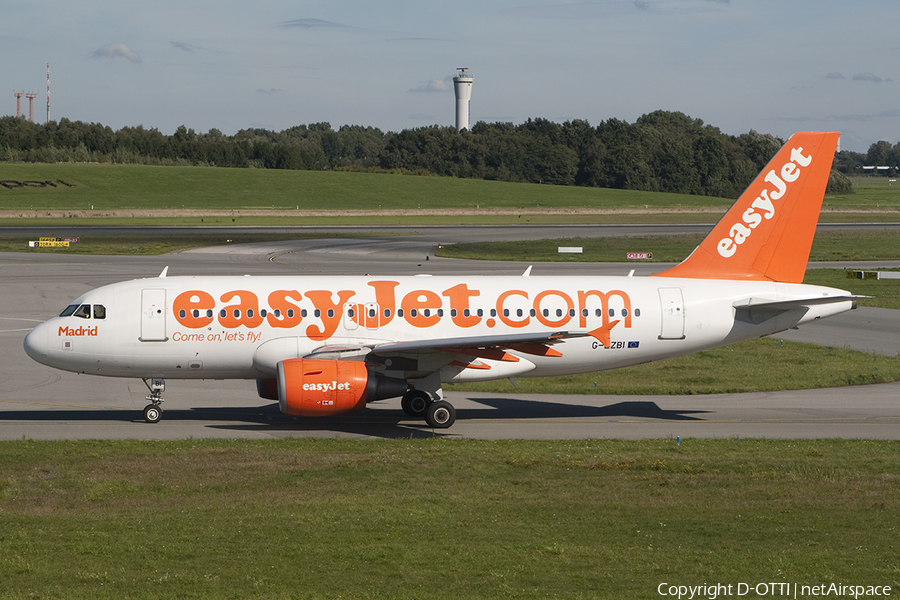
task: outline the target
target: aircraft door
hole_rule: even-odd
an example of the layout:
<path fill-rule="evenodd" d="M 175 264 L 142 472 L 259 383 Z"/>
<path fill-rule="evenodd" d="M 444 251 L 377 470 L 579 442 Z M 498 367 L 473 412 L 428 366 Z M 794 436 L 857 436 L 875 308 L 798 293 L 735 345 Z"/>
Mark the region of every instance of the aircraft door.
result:
<path fill-rule="evenodd" d="M 661 304 L 661 332 L 658 339 L 684 339 L 684 305 L 682 292 L 680 288 L 659 288 L 658 292 Z"/>
<path fill-rule="evenodd" d="M 166 291 L 163 289 L 143 289 L 142 294 L 141 317 L 141 334 L 139 339 L 143 342 L 156 341 L 167 341 L 166 328 Z"/>

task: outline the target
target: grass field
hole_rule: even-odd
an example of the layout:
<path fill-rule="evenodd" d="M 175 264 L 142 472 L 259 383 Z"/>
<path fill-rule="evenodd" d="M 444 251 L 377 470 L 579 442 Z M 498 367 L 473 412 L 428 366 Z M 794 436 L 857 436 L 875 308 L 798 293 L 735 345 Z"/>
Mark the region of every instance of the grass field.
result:
<path fill-rule="evenodd" d="M 810 585 L 830 583 L 899 586 L 898 534 L 900 453 L 897 442 L 856 441 L 652 440 L 637 442 L 598 440 L 537 442 L 523 441 L 382 440 L 377 442 L 285 439 L 268 441 L 94 442 L 4 442 L 0 453 L 0 598 L 602 598 L 658 598 L 658 585 L 788 581 Z"/>
<path fill-rule="evenodd" d="M 216 211 L 252 210 L 263 213 L 252 217 L 232 217 L 244 224 L 281 222 L 285 224 L 314 223 L 417 223 L 424 224 L 421 216 L 367 216 L 267 217 L 264 211 L 317 210 L 348 211 L 479 210 L 512 212 L 505 215 L 454 215 L 442 217 L 442 223 L 485 223 L 634 222 L 634 211 L 704 210 L 700 213 L 643 215 L 645 222 L 714 222 L 733 200 L 719 198 L 622 190 L 511 183 L 451 178 L 365 173 L 81 164 L 20 164 L 0 163 L 0 210 L 31 211 L 109 211 L 129 209 L 186 209 Z M 885 179 L 856 179 L 856 194 L 826 197 L 822 221 L 900 221 L 900 191 Z M 602 209 L 633 214 L 579 215 L 534 214 L 534 211 L 561 210 L 577 208 Z M 178 220 L 182 224 L 192 224 L 200 219 Z M 33 182 L 21 188 L 10 182 Z M 45 180 L 55 184 L 38 187 Z M 879 211 L 876 220 L 869 211 Z M 116 218 L 108 224 L 122 224 Z"/>
<path fill-rule="evenodd" d="M 847 386 L 900 381 L 900 356 L 881 356 L 839 347 L 826 347 L 794 342 L 785 342 L 775 336 L 755 339 L 724 347 L 635 366 L 585 374 L 540 378 L 517 377 L 515 387 L 506 379 L 486 382 L 446 385 L 446 390 L 508 393 L 591 394 L 608 394 L 629 395 L 738 393 Z"/>
<path fill-rule="evenodd" d="M 727 199 L 671 194 L 655 194 L 623 190 L 508 183 L 466 179 L 343 172 L 136 166 L 127 165 L 21 164 L 0 163 L 0 180 L 29 181 L 62 180 L 71 185 L 7 188 L 0 185 L 0 210 L 39 210 L 196 209 L 219 210 L 247 209 L 362 210 L 401 210 L 449 208 L 504 208 L 629 207 L 682 206 L 686 207 L 729 206 Z"/>

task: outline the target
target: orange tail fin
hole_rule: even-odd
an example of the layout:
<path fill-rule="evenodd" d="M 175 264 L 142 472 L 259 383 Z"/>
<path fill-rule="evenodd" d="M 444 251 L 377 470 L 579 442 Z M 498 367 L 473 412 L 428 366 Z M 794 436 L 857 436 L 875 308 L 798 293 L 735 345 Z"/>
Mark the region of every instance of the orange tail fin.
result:
<path fill-rule="evenodd" d="M 799 283 L 803 280 L 815 231 L 839 136 L 838 132 L 804 132 L 793 135 L 689 257 L 676 266 L 655 276 L 664 277 L 712 279 L 766 280 Z"/>

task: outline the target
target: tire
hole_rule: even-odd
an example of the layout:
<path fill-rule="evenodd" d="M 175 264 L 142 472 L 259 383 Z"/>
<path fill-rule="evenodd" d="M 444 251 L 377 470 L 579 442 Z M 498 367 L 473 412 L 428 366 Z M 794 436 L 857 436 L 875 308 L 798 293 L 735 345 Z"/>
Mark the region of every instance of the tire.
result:
<path fill-rule="evenodd" d="M 447 401 L 437 401 L 429 405 L 425 412 L 425 419 L 429 426 L 436 429 L 445 429 L 450 427 L 455 423 L 456 417 L 456 412 L 454 407 Z"/>
<path fill-rule="evenodd" d="M 158 423 L 162 416 L 162 409 L 158 405 L 152 404 L 148 404 L 143 410 L 143 414 L 144 418 L 147 423 Z"/>
<path fill-rule="evenodd" d="M 427 393 L 420 390 L 411 390 L 402 397 L 401 406 L 405 413 L 413 417 L 422 418 L 431 402 L 431 398 Z"/>

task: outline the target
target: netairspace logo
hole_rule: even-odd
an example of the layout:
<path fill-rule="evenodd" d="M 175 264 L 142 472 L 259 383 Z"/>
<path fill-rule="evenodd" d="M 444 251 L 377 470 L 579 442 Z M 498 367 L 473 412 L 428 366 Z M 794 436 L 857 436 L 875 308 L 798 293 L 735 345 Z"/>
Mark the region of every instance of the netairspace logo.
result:
<path fill-rule="evenodd" d="M 731 584 L 677 585 L 666 583 L 660 583 L 656 590 L 660 596 L 675 598 L 679 600 L 730 598 L 759 598 L 763 597 L 786 598 L 861 598 L 890 597 L 892 590 L 891 586 L 865 585 L 849 585 L 841 583 L 810 585 L 789 582 L 741 583 Z"/>

